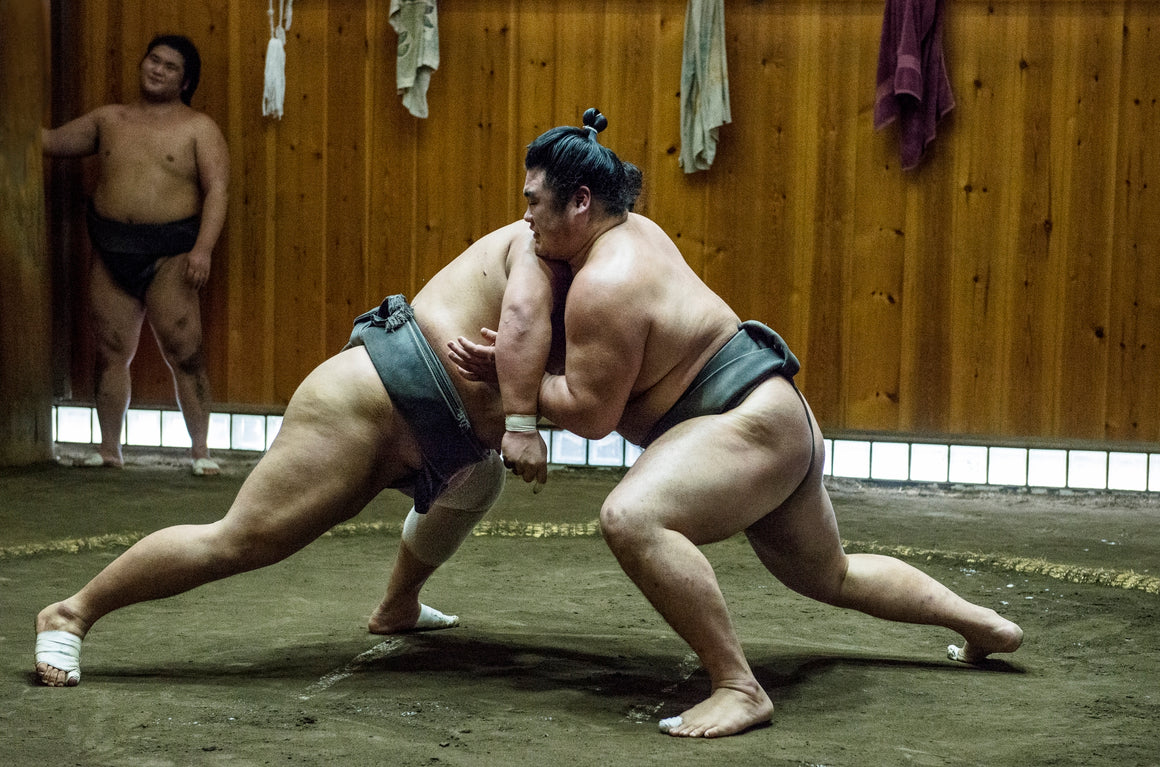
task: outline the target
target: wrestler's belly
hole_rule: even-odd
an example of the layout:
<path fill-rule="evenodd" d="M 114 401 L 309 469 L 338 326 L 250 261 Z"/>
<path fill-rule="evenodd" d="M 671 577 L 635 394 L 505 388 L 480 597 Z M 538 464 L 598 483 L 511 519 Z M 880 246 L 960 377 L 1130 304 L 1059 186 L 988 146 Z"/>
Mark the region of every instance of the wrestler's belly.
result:
<path fill-rule="evenodd" d="M 98 215 L 111 220 L 133 224 L 162 224 L 180 220 L 199 214 L 201 206 L 200 191 L 187 183 L 172 183 L 172 179 L 166 179 L 164 183 L 140 184 L 101 182 L 93 192 L 92 203 Z"/>
<path fill-rule="evenodd" d="M 685 344 L 686 356 L 642 390 L 632 395 L 625 407 L 616 431 L 634 444 L 641 444 L 660 420 L 678 401 L 708 361 L 736 332 L 736 320 L 730 317 L 711 333 L 701 338 L 692 339 Z M 650 381 L 646 371 L 641 376 Z M 691 353 L 691 349 L 699 349 L 698 353 Z"/>
<path fill-rule="evenodd" d="M 634 444 L 641 445 L 657 423 L 675 404 L 695 376 L 695 370 L 691 374 L 674 379 L 671 385 L 655 387 L 632 399 L 626 406 L 616 432 Z"/>

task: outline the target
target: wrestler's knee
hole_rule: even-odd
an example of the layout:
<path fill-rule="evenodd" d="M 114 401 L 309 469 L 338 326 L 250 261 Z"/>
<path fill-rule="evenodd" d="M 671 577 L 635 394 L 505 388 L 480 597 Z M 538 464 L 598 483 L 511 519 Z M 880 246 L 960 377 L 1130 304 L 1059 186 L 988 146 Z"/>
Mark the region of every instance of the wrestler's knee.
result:
<path fill-rule="evenodd" d="M 107 372 L 121 370 L 127 371 L 131 364 L 132 358 L 119 355 L 110 354 L 102 350 L 98 347 L 94 356 L 94 369 L 97 379 L 96 384 L 99 389 L 101 382 L 101 377 Z"/>
<path fill-rule="evenodd" d="M 173 348 L 165 349 L 164 355 L 168 363 L 176 372 L 193 377 L 203 372 L 206 366 L 205 356 L 202 348 L 199 344 L 192 352 L 186 352 Z"/>
<path fill-rule="evenodd" d="M 829 605 L 841 607 L 847 606 L 843 601 L 844 586 L 849 568 L 849 558 L 844 556 L 838 560 L 826 563 L 810 563 L 800 564 L 781 573 L 775 573 L 779 580 L 790 589 L 806 597 Z"/>
<path fill-rule="evenodd" d="M 137 347 L 136 339 L 131 339 L 124 334 L 110 331 L 98 331 L 95 335 L 94 363 L 98 371 L 121 366 L 128 367 L 132 361 Z"/>
<path fill-rule="evenodd" d="M 484 460 L 460 471 L 452 481 L 452 485 L 425 514 L 418 514 L 413 507 L 405 519 L 402 535 L 403 542 L 417 559 L 433 567 L 439 567 L 451 557 L 499 497 L 505 482 L 506 470 L 498 453 L 493 452 Z"/>
<path fill-rule="evenodd" d="M 285 541 L 278 530 L 251 523 L 241 524 L 227 518 L 212 524 L 207 532 L 206 544 L 211 558 L 215 563 L 214 567 L 224 575 L 251 570 L 270 565 L 282 560 L 294 549 Z"/>
<path fill-rule="evenodd" d="M 617 554 L 634 551 L 645 538 L 647 533 L 642 517 L 630 506 L 620 502 L 615 496 L 610 496 L 602 506 L 599 517 L 601 533 L 608 546 Z"/>

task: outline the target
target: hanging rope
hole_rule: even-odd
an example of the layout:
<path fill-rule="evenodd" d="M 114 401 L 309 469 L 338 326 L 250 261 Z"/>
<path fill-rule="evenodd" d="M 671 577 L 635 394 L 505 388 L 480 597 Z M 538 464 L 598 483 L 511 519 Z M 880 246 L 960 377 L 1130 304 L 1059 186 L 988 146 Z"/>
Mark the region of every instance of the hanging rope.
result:
<path fill-rule="evenodd" d="M 285 51 L 286 33 L 291 25 L 293 0 L 279 0 L 278 24 L 274 23 L 274 0 L 269 0 L 268 14 L 271 36 L 267 47 L 265 65 L 265 82 L 263 98 L 263 115 L 282 118 L 285 90 Z"/>

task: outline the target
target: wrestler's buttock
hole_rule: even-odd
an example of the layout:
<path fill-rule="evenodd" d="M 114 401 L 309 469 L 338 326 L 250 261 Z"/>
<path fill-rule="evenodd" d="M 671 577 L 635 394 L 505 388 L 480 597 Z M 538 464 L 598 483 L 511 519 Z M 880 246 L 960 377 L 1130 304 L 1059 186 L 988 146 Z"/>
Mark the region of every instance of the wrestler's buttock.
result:
<path fill-rule="evenodd" d="M 802 436 L 806 436 L 804 430 L 808 423 L 812 429 L 814 422 L 803 396 L 792 381 L 782 376 L 774 375 L 757 385 L 742 402 L 737 405 L 730 413 L 761 421 L 780 424 L 784 427 L 791 427 L 802 431 Z"/>

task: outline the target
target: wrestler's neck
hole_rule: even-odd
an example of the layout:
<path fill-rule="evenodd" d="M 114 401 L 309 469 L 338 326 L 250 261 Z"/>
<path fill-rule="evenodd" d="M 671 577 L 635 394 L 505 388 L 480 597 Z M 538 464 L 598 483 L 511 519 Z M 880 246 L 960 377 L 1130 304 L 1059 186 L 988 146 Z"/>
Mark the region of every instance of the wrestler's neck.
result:
<path fill-rule="evenodd" d="M 136 108 L 145 113 L 158 116 L 165 116 L 183 111 L 188 108 L 181 99 L 180 94 L 163 96 L 142 91 L 135 103 Z"/>
<path fill-rule="evenodd" d="M 592 257 L 600 252 L 598 245 L 605 236 L 623 226 L 629 221 L 629 217 L 626 213 L 614 216 L 603 216 L 598 219 L 592 219 L 587 224 L 585 234 L 582 245 L 568 261 L 574 274 L 587 264 Z"/>

